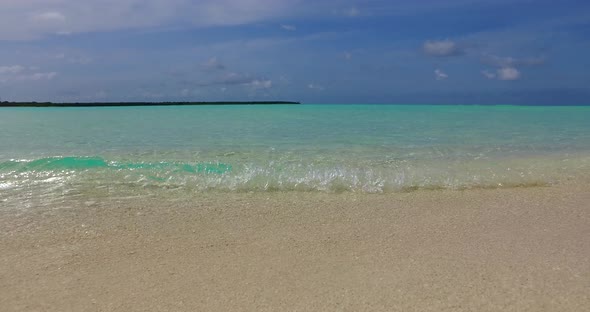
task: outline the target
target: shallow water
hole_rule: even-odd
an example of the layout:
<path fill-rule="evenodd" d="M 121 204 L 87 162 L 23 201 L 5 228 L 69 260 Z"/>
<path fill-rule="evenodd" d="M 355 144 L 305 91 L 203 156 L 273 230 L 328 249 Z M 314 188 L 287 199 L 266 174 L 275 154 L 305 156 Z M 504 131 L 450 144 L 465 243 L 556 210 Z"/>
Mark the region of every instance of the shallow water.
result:
<path fill-rule="evenodd" d="M 3 108 L 0 115 L 0 202 L 19 206 L 24 203 L 49 204 L 70 197 L 131 196 L 176 191 L 183 196 L 193 196 L 201 192 L 286 191 L 357 192 L 374 193 L 395 192 L 419 189 L 459 189 L 551 185 L 573 179 L 589 179 L 590 172 L 590 107 L 444 106 L 362 105 L 326 105 L 150 107 L 116 108 Z"/>

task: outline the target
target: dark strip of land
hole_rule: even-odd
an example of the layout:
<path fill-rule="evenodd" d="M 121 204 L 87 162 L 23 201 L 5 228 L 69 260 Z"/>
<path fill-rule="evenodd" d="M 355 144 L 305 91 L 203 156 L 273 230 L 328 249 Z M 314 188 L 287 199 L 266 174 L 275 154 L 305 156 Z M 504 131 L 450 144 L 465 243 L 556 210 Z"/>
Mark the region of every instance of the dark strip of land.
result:
<path fill-rule="evenodd" d="M 254 101 L 250 102 L 236 101 L 225 101 L 221 102 L 95 102 L 73 103 L 34 102 L 0 102 L 0 107 L 117 107 L 140 106 L 187 106 L 210 105 L 275 105 L 296 104 L 300 104 L 300 102 L 279 101 Z"/>

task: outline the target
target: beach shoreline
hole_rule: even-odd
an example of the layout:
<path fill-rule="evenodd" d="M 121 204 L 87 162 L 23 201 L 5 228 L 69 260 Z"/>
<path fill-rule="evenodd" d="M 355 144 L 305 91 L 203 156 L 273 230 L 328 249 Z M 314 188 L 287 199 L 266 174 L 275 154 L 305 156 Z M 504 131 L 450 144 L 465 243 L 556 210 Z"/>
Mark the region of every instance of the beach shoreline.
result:
<path fill-rule="evenodd" d="M 146 198 L 112 199 L 101 202 L 88 199 L 47 209 L 4 211 L 0 214 L 0 294 L 0 305 L 8 311 L 95 311 L 195 311 L 283 310 L 362 311 L 581 311 L 589 309 L 590 225 L 590 186 L 577 184 L 546 187 L 456 191 L 423 191 L 376 195 L 349 193 L 338 194 L 282 192 L 256 193 L 203 193 L 190 200 Z"/>

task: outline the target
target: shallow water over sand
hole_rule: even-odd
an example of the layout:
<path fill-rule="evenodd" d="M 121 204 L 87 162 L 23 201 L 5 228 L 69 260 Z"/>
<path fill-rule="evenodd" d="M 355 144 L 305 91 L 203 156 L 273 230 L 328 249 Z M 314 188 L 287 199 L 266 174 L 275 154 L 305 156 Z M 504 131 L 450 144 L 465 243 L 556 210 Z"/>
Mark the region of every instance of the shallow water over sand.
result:
<path fill-rule="evenodd" d="M 590 107 L 434 106 L 333 105 L 255 106 L 152 107 L 126 108 L 52 108 L 2 109 L 0 117 L 0 200 L 6 205 L 18 205 L 24 203 L 49 204 L 71 196 L 94 198 L 121 196 L 161 195 L 172 192 L 189 198 L 203 192 L 273 192 L 278 191 L 387 193 L 423 189 L 464 189 L 555 185 L 572 180 L 589 181 L 590 171 Z"/>

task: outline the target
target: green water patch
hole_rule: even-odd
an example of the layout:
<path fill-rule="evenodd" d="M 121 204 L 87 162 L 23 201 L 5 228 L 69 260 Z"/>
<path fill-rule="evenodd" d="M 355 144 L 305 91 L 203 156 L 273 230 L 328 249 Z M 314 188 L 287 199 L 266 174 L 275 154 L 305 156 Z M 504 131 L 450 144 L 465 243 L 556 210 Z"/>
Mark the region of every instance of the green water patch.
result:
<path fill-rule="evenodd" d="M 45 171 L 62 170 L 81 170 L 97 168 L 103 168 L 108 167 L 108 163 L 104 159 L 100 158 L 90 157 L 65 157 L 61 158 L 45 158 L 36 160 L 29 162 L 22 167 L 20 171 L 26 171 L 41 170 Z"/>
<path fill-rule="evenodd" d="M 100 157 L 50 157 L 27 161 L 23 161 L 11 160 L 0 163 L 0 172 L 12 171 L 19 172 L 44 171 L 57 171 L 72 170 L 79 171 L 103 169 L 118 170 L 135 170 L 162 171 L 180 173 L 203 174 L 224 174 L 232 171 L 232 165 L 221 163 L 196 163 L 196 164 L 172 162 L 122 162 L 108 161 Z"/>

